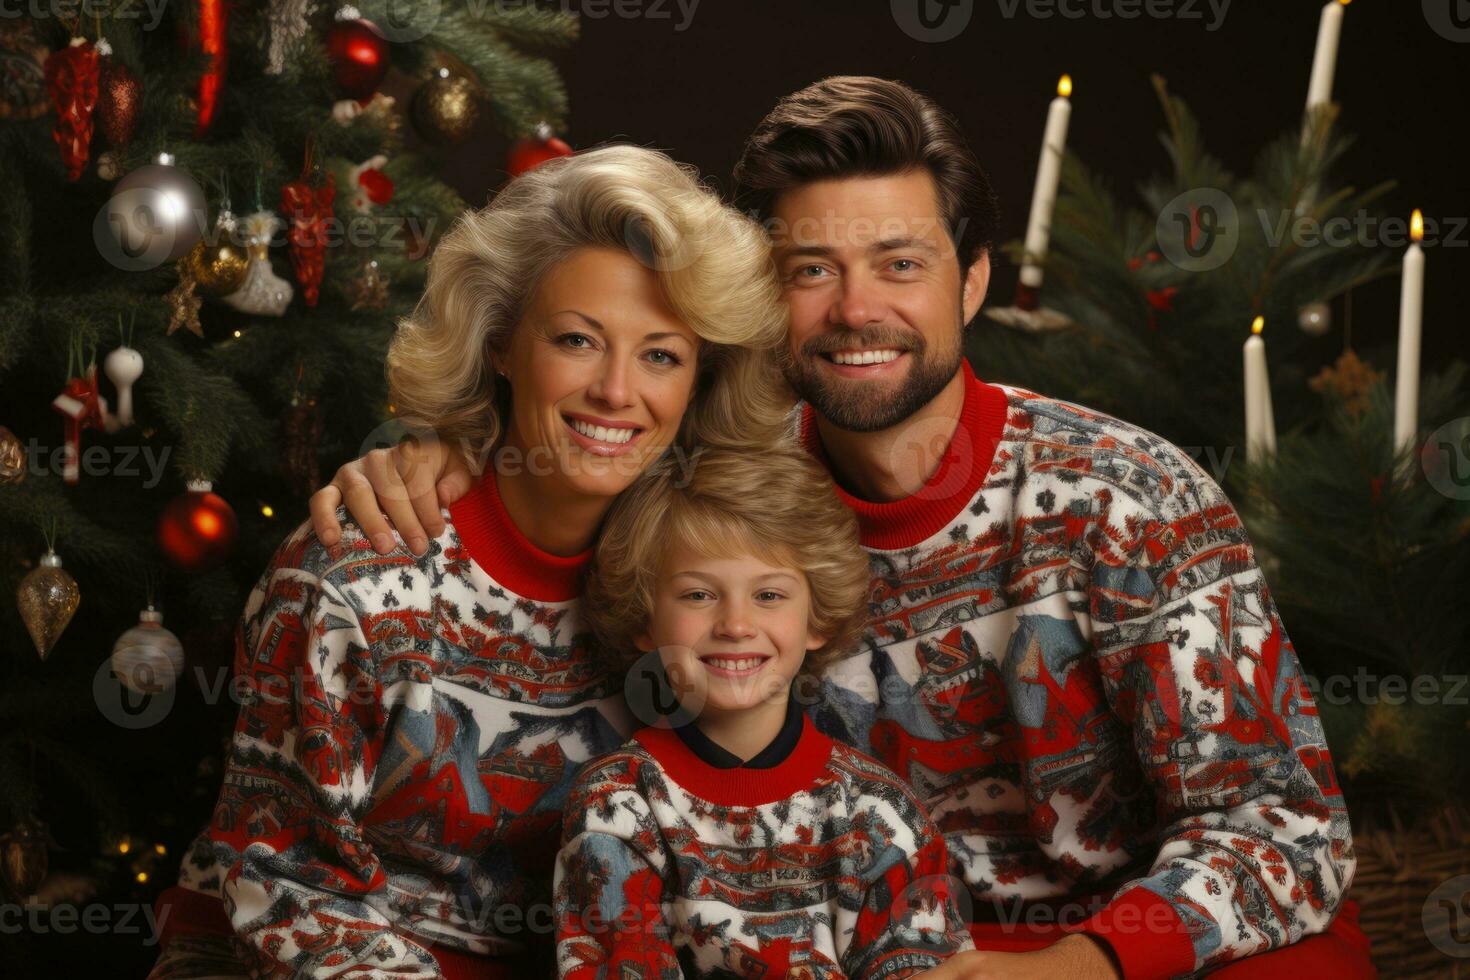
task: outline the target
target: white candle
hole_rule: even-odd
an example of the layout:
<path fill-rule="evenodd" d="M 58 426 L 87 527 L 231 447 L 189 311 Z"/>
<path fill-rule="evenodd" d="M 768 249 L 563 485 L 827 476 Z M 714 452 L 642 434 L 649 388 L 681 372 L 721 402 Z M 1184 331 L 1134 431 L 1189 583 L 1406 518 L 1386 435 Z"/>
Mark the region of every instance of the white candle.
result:
<path fill-rule="evenodd" d="M 1316 47 L 1309 86 L 1307 105 L 1308 110 L 1331 102 L 1336 63 L 1344 14 L 1343 9 L 1350 0 L 1331 0 L 1322 10 Z"/>
<path fill-rule="evenodd" d="M 1413 213 L 1411 227 L 1413 242 L 1405 254 L 1403 263 L 1397 370 L 1395 393 L 1394 446 L 1397 452 L 1414 445 L 1418 423 L 1417 414 L 1419 389 L 1425 259 L 1422 247 L 1423 225 L 1422 212 L 1416 209 Z"/>
<path fill-rule="evenodd" d="M 1066 145 L 1071 110 L 1070 99 L 1072 84 L 1070 75 L 1063 75 L 1058 84 L 1058 96 L 1050 103 L 1025 240 L 1025 257 L 1020 276 L 1021 284 L 1037 290 L 1043 282 L 1042 262 L 1048 251 L 1050 230 L 1060 178 L 1062 160 Z"/>
<path fill-rule="evenodd" d="M 1243 350 L 1245 419 L 1247 460 L 1252 463 L 1260 463 L 1276 449 L 1274 414 L 1271 400 L 1265 343 L 1261 335 L 1264 325 L 1264 317 L 1258 316 L 1252 326 L 1252 335 L 1245 343 Z"/>

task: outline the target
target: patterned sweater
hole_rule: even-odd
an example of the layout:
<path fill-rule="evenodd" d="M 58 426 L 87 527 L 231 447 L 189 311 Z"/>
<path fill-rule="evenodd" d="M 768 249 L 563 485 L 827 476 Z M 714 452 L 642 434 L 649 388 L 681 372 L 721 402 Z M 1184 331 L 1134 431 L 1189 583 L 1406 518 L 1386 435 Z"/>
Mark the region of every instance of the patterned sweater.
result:
<path fill-rule="evenodd" d="M 792 699 L 781 737 L 744 766 L 694 728 L 644 728 L 624 748 L 585 767 L 573 787 L 555 877 L 559 976 L 573 980 L 631 977 L 655 978 L 799 977 L 808 980 L 908 977 L 937 965 L 957 950 L 973 948 L 951 891 L 943 840 L 905 782 L 869 757 L 832 741 L 813 727 Z M 784 740 L 784 755 L 771 750 Z"/>
<path fill-rule="evenodd" d="M 590 552 L 573 558 L 554 557 L 533 547 L 511 522 L 490 478 L 450 508 L 448 527 L 420 559 L 401 547 L 385 557 L 374 552 L 356 524 L 345 523 L 341 543 L 328 549 L 305 523 L 285 540 L 247 601 L 235 671 L 250 683 L 238 719 L 207 847 L 187 862 L 182 884 L 221 895 L 235 931 L 254 954 L 256 970 L 274 975 L 351 976 L 438 976 L 430 948 L 511 956 L 538 937 L 549 958 L 551 881 L 561 817 L 574 772 L 583 761 L 620 745 L 632 726 L 619 689 L 590 665 L 572 601 Z"/>
<path fill-rule="evenodd" d="M 944 835 L 954 872 L 969 885 L 978 915 L 1000 903 L 1092 894 L 1106 902 L 1082 927 L 1112 944 L 1130 978 L 1180 974 L 1293 942 L 1328 927 L 1356 867 L 1348 820 L 1315 707 L 1240 519 L 1218 486 L 1181 450 L 1153 434 L 1084 408 L 1013 388 L 980 383 L 967 365 L 963 418 L 937 471 L 917 494 L 892 503 L 871 503 L 837 490 L 857 515 L 873 569 L 872 625 L 859 652 L 827 670 L 813 712 L 819 728 L 881 760 L 910 783 Z M 804 406 L 798 424 L 803 443 L 820 459 L 823 453 L 812 410 Z"/>

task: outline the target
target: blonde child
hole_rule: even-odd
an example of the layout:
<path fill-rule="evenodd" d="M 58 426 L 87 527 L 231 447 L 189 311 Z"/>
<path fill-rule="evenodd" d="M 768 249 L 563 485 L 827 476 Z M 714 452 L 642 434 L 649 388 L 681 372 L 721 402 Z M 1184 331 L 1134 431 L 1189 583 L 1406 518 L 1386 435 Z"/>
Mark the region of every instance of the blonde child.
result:
<path fill-rule="evenodd" d="M 662 673 L 678 702 L 673 717 L 641 729 L 623 747 L 584 766 L 570 795 L 555 875 L 558 967 L 561 977 L 909 977 L 972 945 L 957 910 L 943 839 L 906 782 L 879 762 L 816 731 L 800 707 L 798 673 L 810 676 L 854 650 L 863 630 L 869 571 L 852 513 L 836 499 L 826 472 L 794 444 L 753 450 L 705 448 L 688 471 L 665 459 L 622 495 L 604 523 L 585 594 L 584 610 L 602 648 L 630 672 L 627 690 L 633 710 L 650 722 L 647 678 Z"/>

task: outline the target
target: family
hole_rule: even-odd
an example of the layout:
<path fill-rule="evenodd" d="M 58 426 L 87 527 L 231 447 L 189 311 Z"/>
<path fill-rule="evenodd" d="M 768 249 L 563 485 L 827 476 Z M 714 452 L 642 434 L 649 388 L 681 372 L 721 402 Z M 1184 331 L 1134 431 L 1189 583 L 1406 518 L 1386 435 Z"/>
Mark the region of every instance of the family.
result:
<path fill-rule="evenodd" d="M 1356 867 L 1349 821 L 1315 707 L 1242 523 L 1219 487 L 1180 448 L 1097 411 L 977 377 L 962 342 L 987 293 L 997 218 L 992 188 L 952 117 L 907 84 L 870 77 L 832 77 L 782 99 L 744 144 L 730 205 L 661 152 L 617 144 L 549 162 L 511 181 L 484 209 L 464 214 L 433 252 L 425 295 L 395 333 L 386 368 L 395 413 L 432 437 L 367 454 L 312 497 L 312 518 L 285 539 L 249 597 L 238 637 L 235 670 L 247 683 L 214 816 L 159 903 L 170 911 L 154 977 L 964 978 L 1375 975 L 1348 890 Z"/>

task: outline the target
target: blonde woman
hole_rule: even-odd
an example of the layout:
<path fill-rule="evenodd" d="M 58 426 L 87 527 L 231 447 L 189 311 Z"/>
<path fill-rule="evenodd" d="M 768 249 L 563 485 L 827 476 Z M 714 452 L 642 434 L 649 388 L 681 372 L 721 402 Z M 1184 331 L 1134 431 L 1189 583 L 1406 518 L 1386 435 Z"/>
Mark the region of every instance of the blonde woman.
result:
<path fill-rule="evenodd" d="M 617 678 L 589 655 L 576 597 L 599 524 L 617 496 L 659 458 L 690 461 L 701 444 L 769 442 L 791 403 L 768 354 L 784 337 L 785 315 L 765 242 L 756 226 L 722 205 L 684 169 L 656 151 L 612 146 L 545 165 L 515 180 L 484 209 L 461 219 L 432 256 L 426 295 L 396 335 L 387 360 L 390 391 L 400 415 L 484 466 L 469 493 L 449 507 L 442 532 L 410 549 L 399 539 L 380 549 L 339 510 L 341 532 L 319 536 L 306 523 L 284 541 L 247 602 L 236 669 L 248 682 L 213 823 L 184 864 L 180 885 L 163 896 L 177 929 L 153 976 L 217 974 L 222 934 L 260 975 L 549 976 L 552 870 L 570 778 L 581 763 L 620 744 L 631 730 Z"/>

